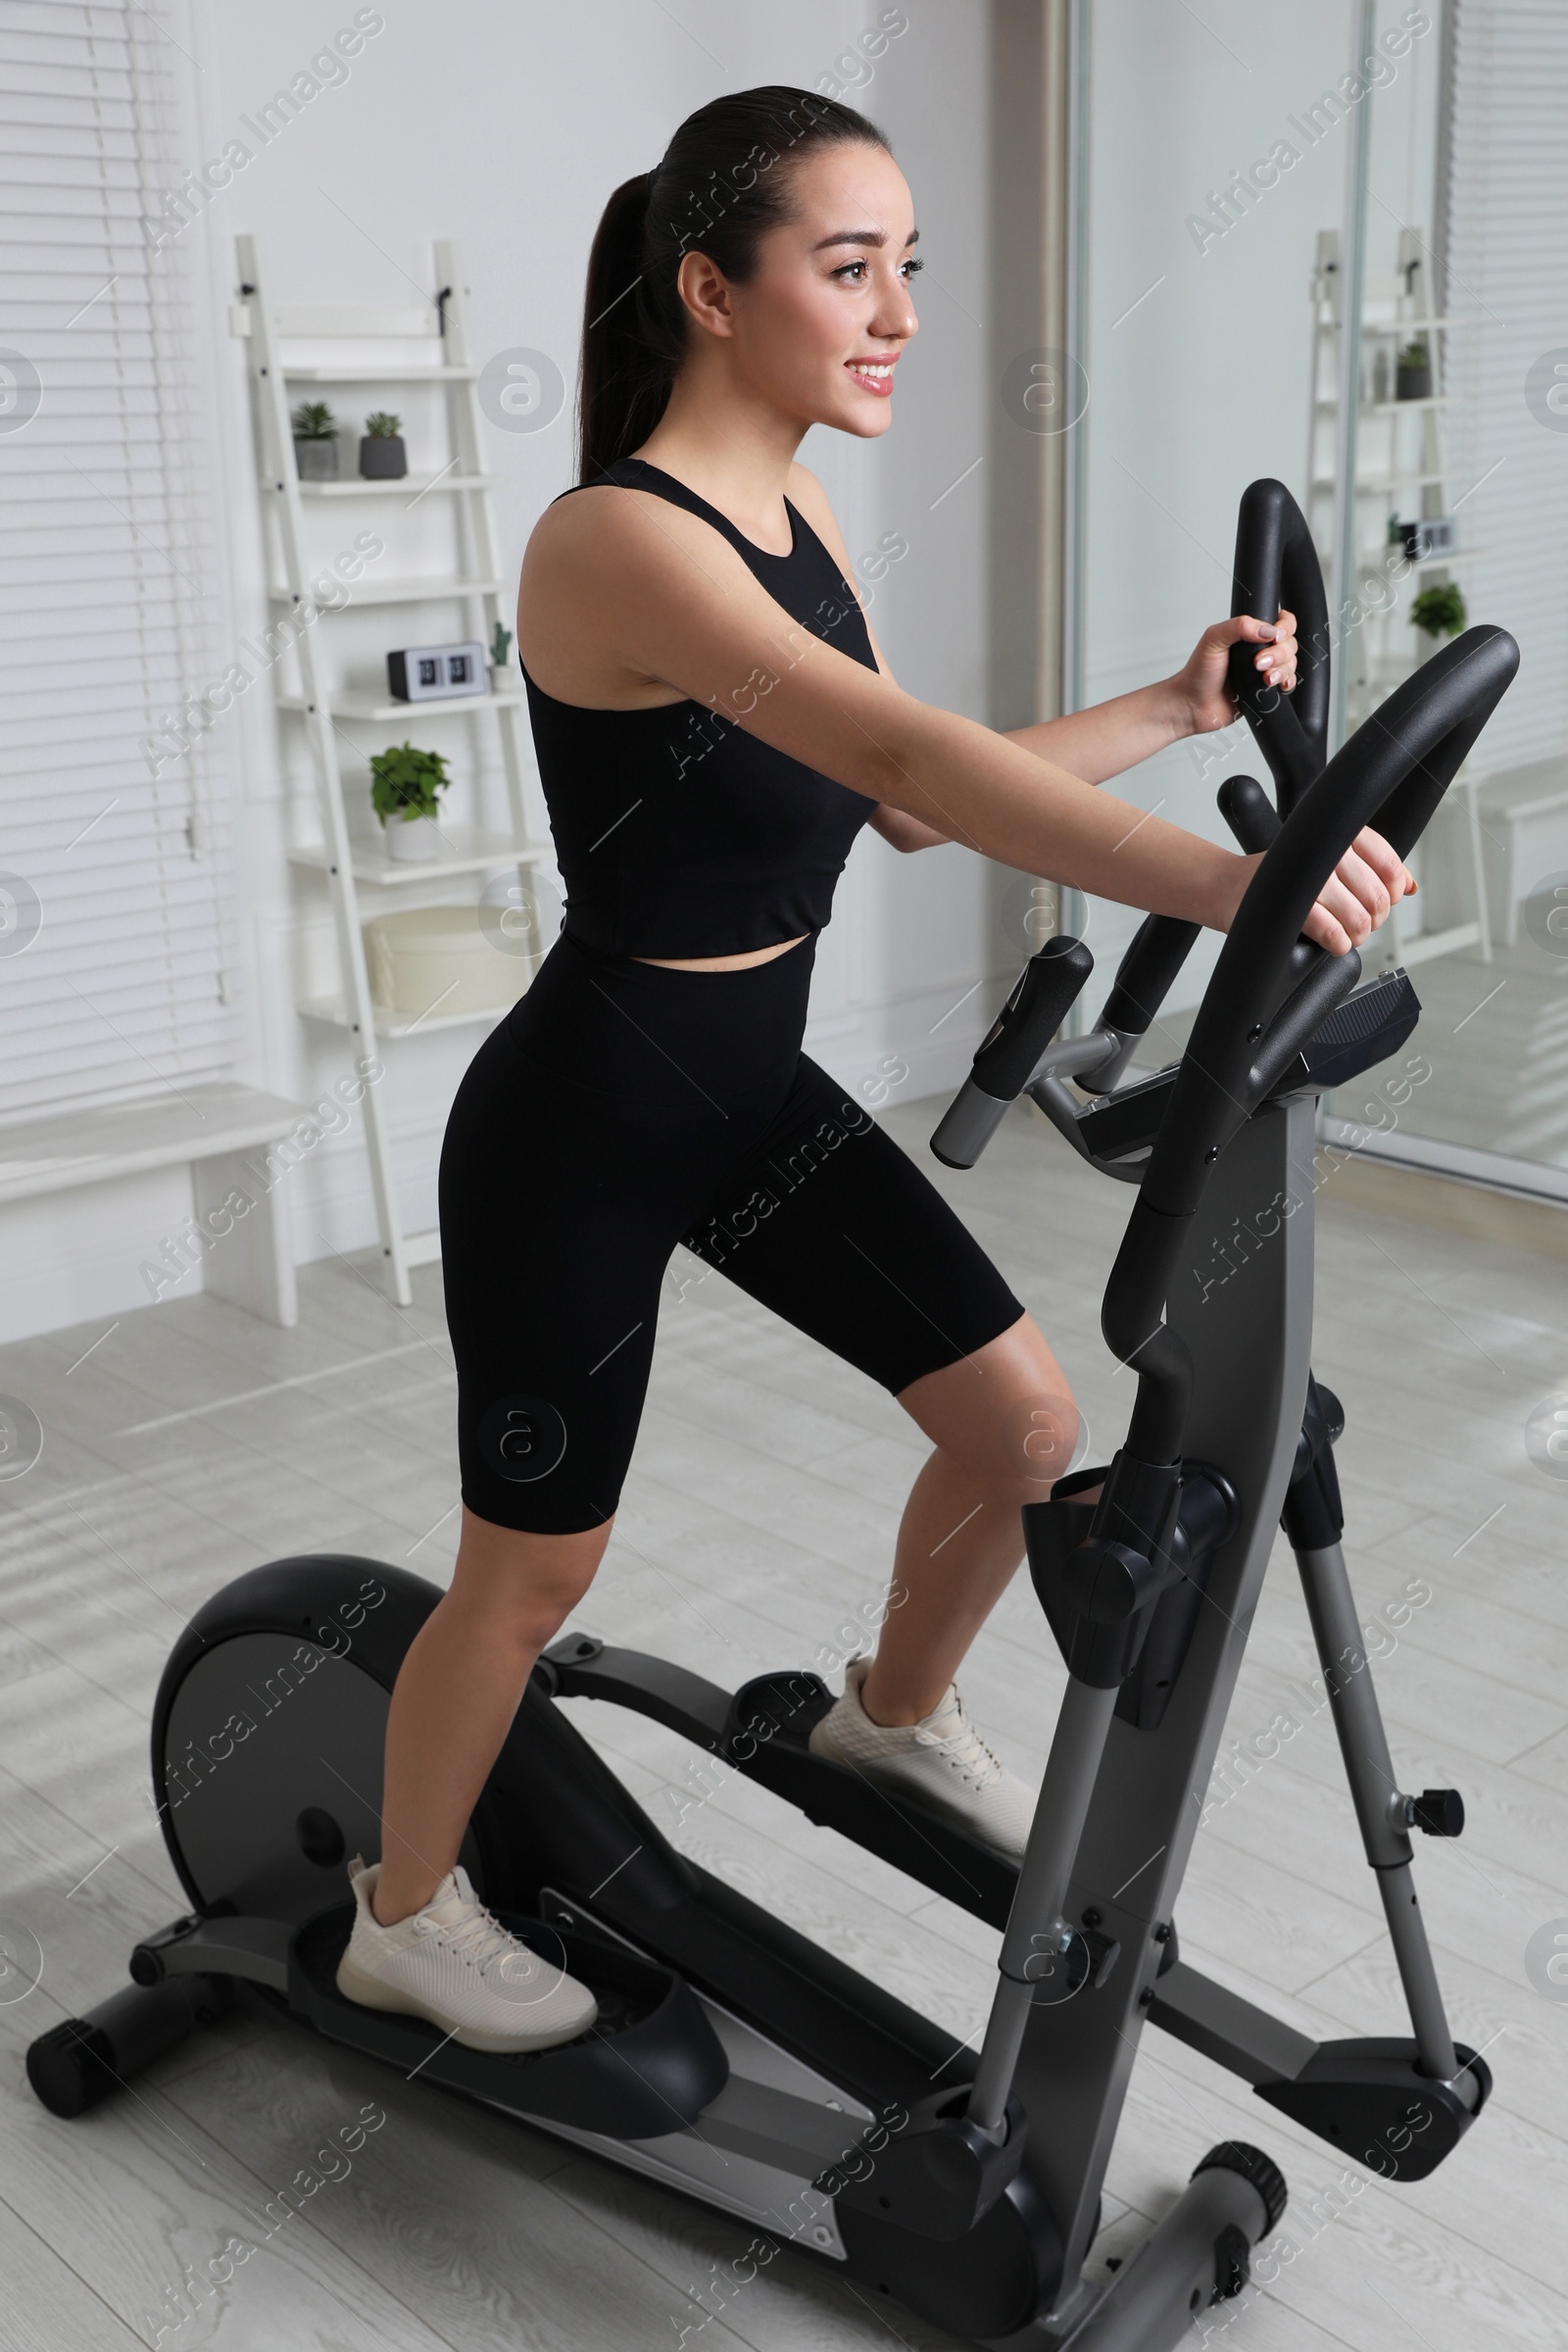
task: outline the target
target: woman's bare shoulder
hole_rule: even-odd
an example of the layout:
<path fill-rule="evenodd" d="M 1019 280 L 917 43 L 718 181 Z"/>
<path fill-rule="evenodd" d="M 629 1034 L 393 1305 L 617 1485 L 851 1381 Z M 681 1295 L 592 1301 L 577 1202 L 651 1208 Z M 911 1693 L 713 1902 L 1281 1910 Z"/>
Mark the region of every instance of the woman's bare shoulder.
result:
<path fill-rule="evenodd" d="M 577 582 L 621 595 L 632 582 L 647 584 L 651 572 L 682 570 L 688 564 L 692 549 L 701 549 L 707 561 L 721 561 L 726 554 L 739 563 L 707 522 L 656 494 L 625 485 L 587 485 L 551 503 L 536 519 L 523 559 L 523 585 L 527 589 L 531 578 L 554 587 Z"/>
<path fill-rule="evenodd" d="M 700 518 L 652 493 L 612 484 L 587 485 L 553 502 L 537 518 L 523 556 L 517 609 L 517 653 L 536 685 L 564 700 L 626 708 L 670 698 L 622 649 L 631 623 L 652 599 L 679 610 L 684 594 L 732 570 L 749 579 L 740 558 Z"/>

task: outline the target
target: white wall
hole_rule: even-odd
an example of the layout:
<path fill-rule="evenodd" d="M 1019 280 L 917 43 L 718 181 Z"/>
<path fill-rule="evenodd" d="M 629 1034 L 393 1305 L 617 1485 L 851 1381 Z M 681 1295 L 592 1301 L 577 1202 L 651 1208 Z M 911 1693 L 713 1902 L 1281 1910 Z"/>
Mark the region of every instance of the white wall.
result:
<path fill-rule="evenodd" d="M 612 186 L 657 160 L 679 119 L 714 94 L 770 80 L 813 86 L 883 14 L 882 0 L 750 10 L 687 0 L 676 18 L 634 0 L 563 10 L 536 0 L 468 0 L 439 13 L 416 0 L 379 0 L 383 23 L 339 86 L 323 89 L 183 234 L 204 251 L 214 333 L 218 496 L 228 541 L 225 626 L 235 644 L 268 617 L 242 347 L 222 334 L 237 232 L 258 234 L 275 301 L 404 304 L 431 291 L 431 239 L 445 234 L 463 247 L 479 354 L 524 344 L 552 353 L 571 384 L 588 241 Z M 985 365 L 988 12 L 983 0 L 904 0 L 907 24 L 850 97 L 888 131 L 912 185 L 929 267 L 920 282 L 921 337 L 901 373 L 897 423 L 878 446 L 813 433 L 802 454 L 823 478 L 854 557 L 897 529 L 910 550 L 876 592 L 872 620 L 902 682 L 927 700 L 986 718 L 984 458 L 995 419 Z M 956 849 L 901 858 L 869 835 L 855 851 L 819 958 L 811 1048 L 851 1087 L 897 1056 L 906 1097 L 955 1082 L 989 1017 L 994 989 L 968 991 L 1001 964 L 991 933 L 991 871 Z M 247 998 L 253 1082 L 307 1101 L 349 1066 L 348 1038 L 306 1026 L 292 1010 L 298 979 L 323 952 L 325 902 L 284 859 L 289 798 L 310 788 L 296 721 L 275 722 L 259 690 L 231 714 L 248 946 Z M 148 1299 L 137 1269 L 190 1207 L 183 1176 L 176 1172 L 0 1212 L 8 1257 L 32 1269 L 0 1302 L 0 1338 L 130 1310 Z M 265 11 L 195 0 L 170 21 L 195 61 L 190 165 L 216 154 L 357 12 L 352 0 L 273 0 Z M 447 1102 L 479 1035 L 458 1029 L 388 1047 L 387 1092 L 408 1226 L 434 1223 L 437 1157 Z M 375 1239 L 365 1153 L 354 1135 L 327 1146 L 289 1177 L 299 1257 L 366 1248 Z M 572 478 L 570 406 L 548 431 L 490 437 L 506 570 L 514 575 L 533 519 Z M 325 508 L 319 553 L 336 552 L 339 510 Z"/>

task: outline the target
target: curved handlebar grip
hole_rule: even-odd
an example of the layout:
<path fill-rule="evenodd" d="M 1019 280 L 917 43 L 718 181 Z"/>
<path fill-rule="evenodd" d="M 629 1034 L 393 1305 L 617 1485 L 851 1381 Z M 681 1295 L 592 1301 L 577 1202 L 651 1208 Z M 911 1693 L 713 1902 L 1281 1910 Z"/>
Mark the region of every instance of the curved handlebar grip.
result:
<path fill-rule="evenodd" d="M 1289 698 L 1260 682 L 1254 663 L 1256 648 L 1246 643 L 1232 646 L 1227 680 L 1275 778 L 1281 816 L 1287 815 L 1323 767 L 1327 754 L 1330 676 L 1328 612 L 1321 564 L 1306 521 L 1290 491 L 1278 480 L 1263 478 L 1250 484 L 1241 499 L 1234 564 L 1232 612 L 1274 622 L 1283 604 L 1295 613 L 1298 632 L 1298 683 Z"/>
<path fill-rule="evenodd" d="M 1151 915 L 1141 924 L 1124 955 L 1100 1018 L 1102 1024 L 1131 1038 L 1145 1035 L 1173 984 L 1201 927 L 1174 916 Z"/>
<path fill-rule="evenodd" d="M 1233 1133 L 1251 1056 L 1248 1031 L 1269 1015 L 1298 934 L 1317 895 L 1359 831 L 1389 803 L 1386 821 L 1399 833 L 1394 845 L 1406 855 L 1518 667 L 1518 645 L 1500 628 L 1481 626 L 1466 631 L 1408 677 L 1347 743 L 1287 819 L 1249 887 L 1215 965 L 1143 1186 L 1143 1200 L 1165 1215 L 1186 1216 L 1196 1207 L 1208 1154 Z"/>
<path fill-rule="evenodd" d="M 1040 1060 L 1094 968 L 1092 956 L 1080 940 L 1060 934 L 1045 944 L 1028 962 L 999 1015 L 974 1055 L 972 1068 L 931 1138 L 931 1150 L 945 1164 L 962 1169 L 973 1166 L 1007 1109 L 1029 1083 Z"/>
<path fill-rule="evenodd" d="M 1140 1371 L 1139 1396 L 1126 1445 L 1142 1461 L 1167 1461 L 1180 1446 L 1192 1371 L 1185 1347 L 1161 1320 L 1172 1275 L 1211 1163 L 1246 1117 L 1251 1070 L 1272 1060 L 1270 1041 L 1261 1030 L 1278 999 L 1303 923 L 1321 888 L 1360 829 L 1379 815 L 1399 854 L 1406 855 L 1518 668 L 1518 645 L 1499 627 L 1471 627 L 1401 683 L 1346 744 L 1286 820 L 1247 892 L 1208 982 L 1105 1294 L 1101 1327 L 1113 1352 Z"/>
<path fill-rule="evenodd" d="M 1252 777 L 1243 775 L 1226 779 L 1217 792 L 1217 805 L 1245 854 L 1265 854 L 1281 829 L 1281 820 L 1264 788 Z M 1294 946 L 1285 985 L 1291 991 L 1323 961 L 1327 952 L 1303 936 Z"/>

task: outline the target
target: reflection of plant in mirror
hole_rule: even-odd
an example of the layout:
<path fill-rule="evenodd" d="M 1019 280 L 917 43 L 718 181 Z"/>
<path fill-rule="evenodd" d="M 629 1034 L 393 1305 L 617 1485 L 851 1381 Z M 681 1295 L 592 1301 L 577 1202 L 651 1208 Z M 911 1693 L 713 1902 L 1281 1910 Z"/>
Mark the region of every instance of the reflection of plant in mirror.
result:
<path fill-rule="evenodd" d="M 293 414 L 293 434 L 296 439 L 312 441 L 329 440 L 335 437 L 338 427 L 328 405 L 322 402 L 311 402 L 298 405 Z"/>
<path fill-rule="evenodd" d="M 1467 614 L 1463 596 L 1457 583 L 1449 581 L 1424 590 L 1413 599 L 1410 610 L 1410 623 L 1434 638 L 1440 635 L 1454 636 L 1465 627 Z"/>
<path fill-rule="evenodd" d="M 370 758 L 372 805 L 384 827 L 392 819 L 412 820 L 423 816 L 436 816 L 439 795 L 449 783 L 444 756 L 415 748 L 407 742 Z"/>
<path fill-rule="evenodd" d="M 366 436 L 372 438 L 396 438 L 401 432 L 401 418 L 386 412 L 375 412 L 366 417 Z"/>

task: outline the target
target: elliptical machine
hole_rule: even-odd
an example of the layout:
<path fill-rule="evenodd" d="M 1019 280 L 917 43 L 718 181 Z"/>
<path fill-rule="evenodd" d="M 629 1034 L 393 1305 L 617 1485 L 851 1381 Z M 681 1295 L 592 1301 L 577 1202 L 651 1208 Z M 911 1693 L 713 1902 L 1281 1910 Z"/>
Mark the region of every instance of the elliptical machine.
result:
<path fill-rule="evenodd" d="M 832 1699 L 810 1672 L 764 1673 L 733 1693 L 663 1660 L 567 1633 L 540 1660 L 466 1834 L 461 1858 L 490 1909 L 598 1994 L 599 2019 L 576 2042 L 514 2057 L 472 2052 L 421 2022 L 346 2002 L 333 1978 L 353 1919 L 340 1875 L 347 1853 L 377 1851 L 382 1748 L 391 1684 L 438 1591 L 402 1569 L 339 1555 L 286 1559 L 240 1576 L 207 1602 L 174 1644 L 151 1726 L 153 1783 L 169 1853 L 191 1909 L 131 1953 L 131 1985 L 31 2045 L 28 2078 L 56 2115 L 85 2112 L 245 1987 L 278 2014 L 684 2192 L 751 2227 L 754 2263 L 785 2245 L 995 2352 L 1167 2352 L 1198 2311 L 1242 2290 L 1252 2249 L 1281 2220 L 1286 2183 L 1266 2154 L 1235 2141 L 1210 2149 L 1151 2237 L 1106 2284 L 1083 2277 L 1104 2174 L 1144 2025 L 1176 2034 L 1352 2161 L 1402 2181 L 1430 2174 L 1482 2110 L 1490 2072 L 1448 2030 L 1410 1880 L 1410 1827 L 1455 1834 L 1452 1792 L 1397 1793 L 1364 1659 L 1339 1544 L 1333 1400 L 1310 1381 L 1314 1108 L 1318 1092 L 1374 1065 L 1407 1037 L 1420 1008 L 1402 972 L 1358 987 L 1358 957 L 1330 958 L 1298 937 L 1319 888 L 1367 821 L 1408 854 L 1518 664 L 1506 633 L 1476 626 L 1430 660 L 1325 766 L 1326 611 L 1305 522 L 1279 483 L 1254 484 L 1242 504 L 1236 609 L 1272 616 L 1285 588 L 1318 656 L 1286 705 L 1241 660 L 1235 681 L 1279 786 L 1280 809 L 1248 778 L 1221 794 L 1246 847 L 1266 847 L 1178 1063 L 1138 1084 L 1118 1084 L 1197 931 L 1153 916 L 1137 933 L 1095 1031 L 1051 1043 L 1093 966 L 1080 941 L 1054 939 L 1030 960 L 932 1142 L 948 1165 L 968 1166 L 1025 1090 L 1085 1160 L 1138 1189 L 1103 1301 L 1103 1335 L 1138 1380 L 1128 1434 L 1107 1472 L 1080 1472 L 1024 1511 L 1031 1578 L 1069 1673 L 1024 1861 L 1018 1870 L 943 1816 L 810 1754 L 807 1736 Z M 1300 1562 L 1368 1858 L 1377 1872 L 1411 2015 L 1412 2035 L 1317 2043 L 1180 1961 L 1171 1919 L 1281 1512 Z M 662 1723 L 1001 1931 L 999 1983 L 978 2055 L 674 1849 L 557 1704 L 575 1694 L 612 1701 Z M 1216 1289 L 1194 1279 L 1200 1214 L 1221 1227 L 1273 1207 L 1277 1221 L 1239 1278 Z"/>

